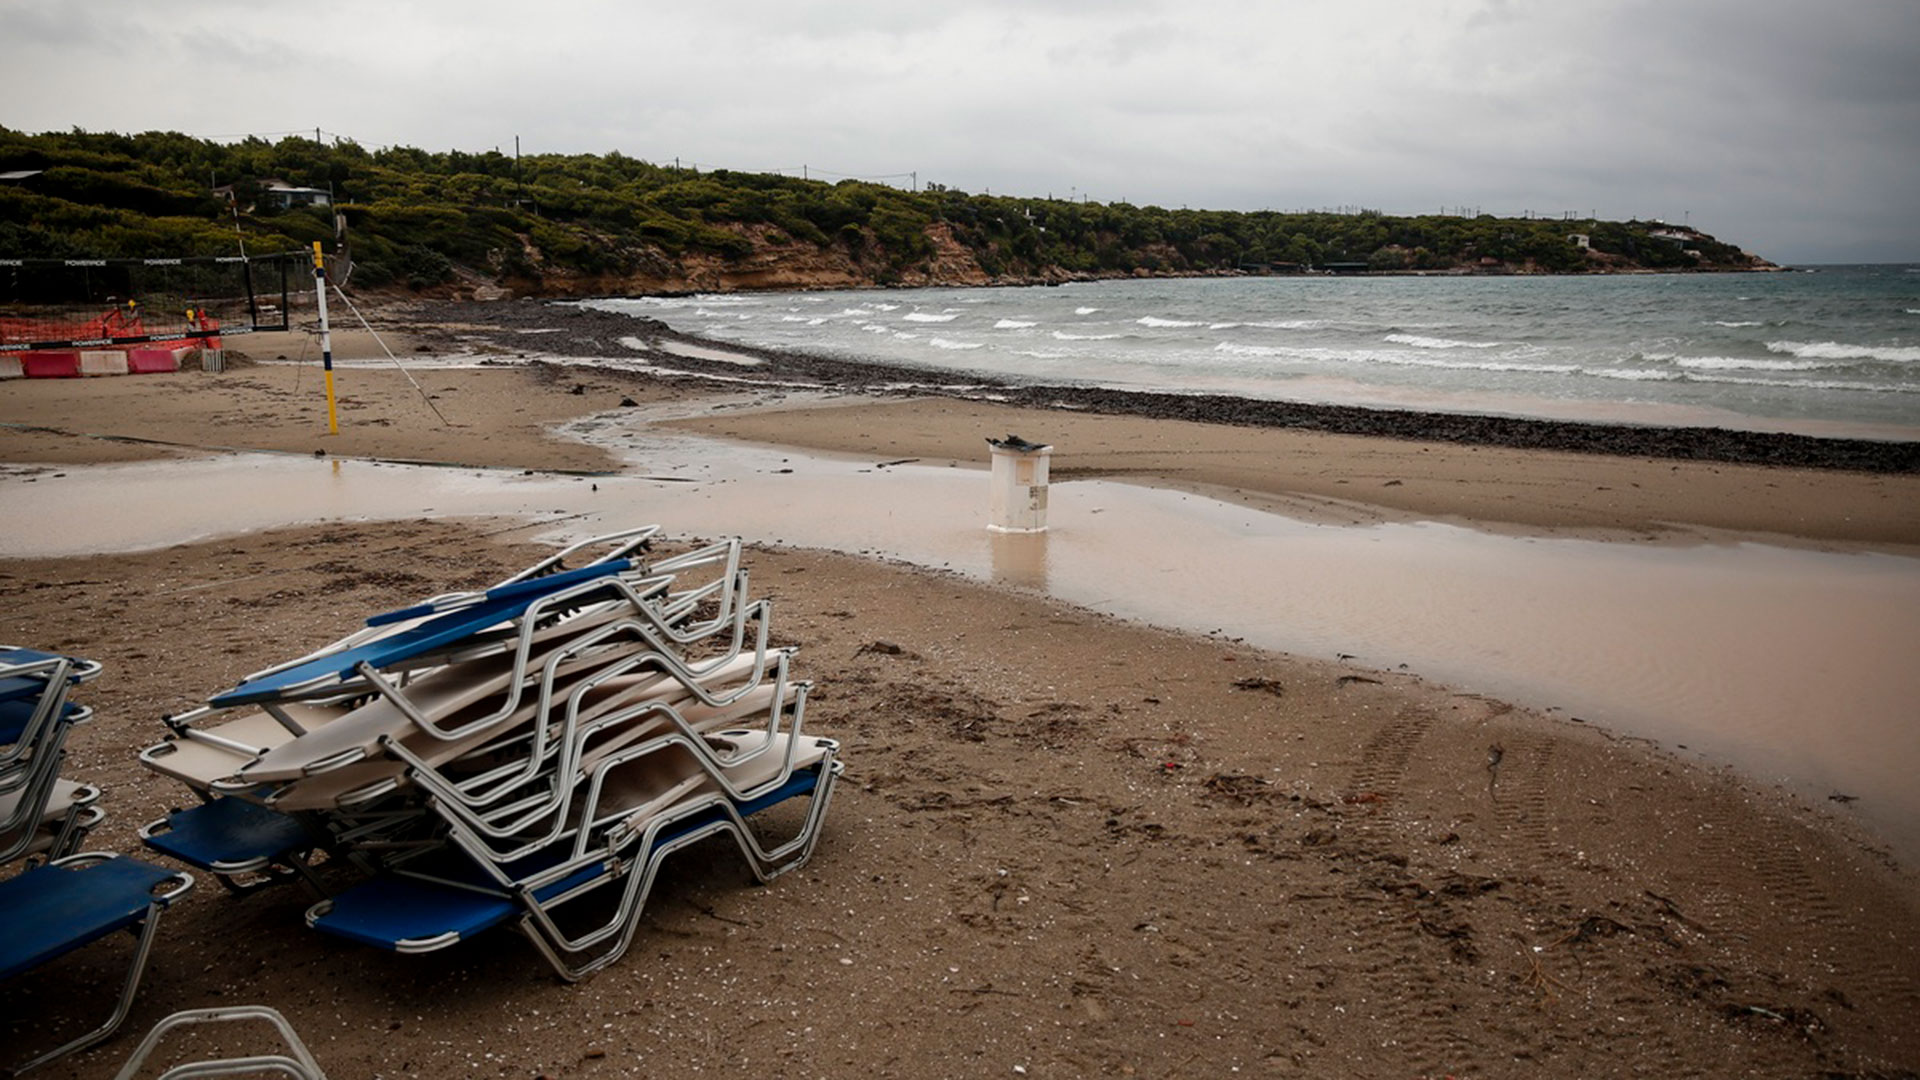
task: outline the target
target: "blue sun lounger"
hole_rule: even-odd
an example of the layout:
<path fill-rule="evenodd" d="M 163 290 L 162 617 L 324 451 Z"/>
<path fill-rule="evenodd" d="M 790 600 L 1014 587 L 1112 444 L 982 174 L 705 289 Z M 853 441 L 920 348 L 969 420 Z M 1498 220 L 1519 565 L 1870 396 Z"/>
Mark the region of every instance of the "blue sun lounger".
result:
<path fill-rule="evenodd" d="M 242 893 L 298 877 L 306 880 L 320 891 L 308 868 L 306 857 L 317 845 L 314 837 L 301 821 L 289 815 L 239 798 L 223 797 L 171 813 L 140 828 L 137 835 L 149 849 L 215 875 L 231 892 Z M 265 875 L 246 884 L 236 879 L 244 875 Z"/>
<path fill-rule="evenodd" d="M 0 792 L 23 786 L 25 773 L 33 768 L 33 757 L 40 756 L 42 766 L 47 762 L 37 749 L 63 722 L 69 725 L 85 721 L 84 708 L 65 701 L 69 687 L 93 678 L 103 669 L 99 663 L 16 646 L 0 646 Z"/>
<path fill-rule="evenodd" d="M 758 878 L 765 880 L 801 864 L 809 855 L 840 767 L 830 757 L 813 768 L 792 774 L 782 786 L 741 804 L 719 797 L 705 798 L 657 817 L 629 843 L 615 843 L 583 859 L 567 859 L 562 845 L 498 867 L 474 861 L 470 853 L 450 850 L 409 870 L 389 872 L 312 906 L 306 914 L 308 924 L 321 932 L 401 953 L 437 951 L 514 920 L 563 978 L 572 981 L 616 959 L 624 951 L 661 861 L 672 852 L 718 832 L 732 832 Z M 800 836 L 777 851 L 787 859 L 771 869 L 761 866 L 759 846 L 748 831 L 744 819 L 780 803 L 810 793 L 815 799 Z M 551 909 L 606 885 L 627 883 L 614 915 L 602 930 L 574 943 L 564 940 L 551 920 Z M 583 966 L 571 965 L 563 956 L 617 935 L 618 943 Z"/>
<path fill-rule="evenodd" d="M 99 791 L 61 779 L 58 774 L 64 759 L 65 741 L 72 727 L 89 721 L 93 710 L 67 701 L 68 688 L 99 673 L 101 664 L 42 651 L 0 646 L 0 865 L 24 857 L 55 857 L 72 852 L 104 814 L 91 804 Z"/>
<path fill-rule="evenodd" d="M 124 1020 L 138 989 L 162 910 L 189 892 L 194 879 L 185 872 L 171 871 L 113 853 L 89 852 L 66 857 L 0 883 L 0 925 L 8 929 L 0 937 L 0 979 L 10 979 L 123 929 L 138 929 L 138 939 L 117 1004 L 104 1024 L 13 1068 L 15 1075 L 106 1039 Z M 154 890 L 162 886 L 171 886 L 157 895 Z"/>
<path fill-rule="evenodd" d="M 301 662 L 270 671 L 209 699 L 211 707 L 224 709 L 269 701 L 316 683 L 337 682 L 355 674 L 365 665 L 378 670 L 462 640 L 521 615 L 537 600 L 585 582 L 611 578 L 633 567 L 629 560 L 618 561 L 567 571 L 491 589 L 476 601 L 439 612 L 430 604 L 374 616 L 367 621 L 372 626 L 385 625 L 431 615 L 419 624 L 355 646 L 311 657 Z"/>

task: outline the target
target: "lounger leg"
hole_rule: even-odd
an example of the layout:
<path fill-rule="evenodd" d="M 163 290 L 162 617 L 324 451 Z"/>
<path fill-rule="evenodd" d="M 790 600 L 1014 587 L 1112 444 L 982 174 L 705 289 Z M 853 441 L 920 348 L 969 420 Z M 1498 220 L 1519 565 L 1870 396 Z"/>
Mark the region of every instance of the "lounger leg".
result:
<path fill-rule="evenodd" d="M 283 1015 L 270 1007 L 250 1005 L 186 1010 L 169 1015 L 149 1032 L 114 1079 L 128 1080 L 141 1074 L 144 1064 L 165 1036 L 176 1028 L 206 1023 L 254 1020 L 264 1021 L 275 1027 L 290 1054 L 266 1054 L 191 1063 L 168 1070 L 165 1076 L 236 1076 L 272 1072 L 300 1080 L 325 1080 L 325 1076 L 310 1051 Z"/>
<path fill-rule="evenodd" d="M 106 1039 L 123 1023 L 129 1013 L 140 983 L 163 906 L 157 902 L 150 903 L 122 992 L 112 1014 L 102 1026 L 12 1069 L 10 1075 L 17 1076 L 71 1053 L 91 1046 Z"/>
<path fill-rule="evenodd" d="M 619 959 L 628 949 L 659 870 L 667 855 L 726 827 L 722 825 L 712 825 L 654 848 L 644 863 L 628 866 L 626 883 L 614 918 L 599 930 L 574 941 L 567 940 L 544 907 L 523 891 L 521 901 L 528 909 L 517 926 L 565 982 L 576 982 Z M 582 964 L 570 963 L 564 954 L 576 954 L 615 934 L 615 942 Z"/>

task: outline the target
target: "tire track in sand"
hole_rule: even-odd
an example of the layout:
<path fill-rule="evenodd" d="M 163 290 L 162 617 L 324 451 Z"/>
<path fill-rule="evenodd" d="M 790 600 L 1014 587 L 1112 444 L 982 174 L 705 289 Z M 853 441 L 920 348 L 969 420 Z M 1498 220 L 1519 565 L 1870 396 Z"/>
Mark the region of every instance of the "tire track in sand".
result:
<path fill-rule="evenodd" d="M 1474 1041 L 1444 981 L 1411 976 L 1428 965 L 1407 963 L 1410 956 L 1432 957 L 1443 968 L 1449 961 L 1448 945 L 1423 929 L 1422 913 L 1409 898 L 1425 891 L 1406 869 L 1406 859 L 1392 854 L 1405 849 L 1405 829 L 1390 813 L 1400 801 L 1408 767 L 1434 720 L 1424 710 L 1403 710 L 1367 737 L 1351 774 L 1344 801 L 1359 811 L 1348 817 L 1348 850 L 1362 863 L 1351 902 L 1364 913 L 1354 949 L 1363 984 L 1371 989 L 1366 1006 L 1377 1024 L 1381 1046 L 1400 1048 L 1411 1075 L 1441 1075 L 1470 1054 Z"/>
<path fill-rule="evenodd" d="M 1549 797 L 1555 785 L 1556 741 L 1539 735 L 1518 733 L 1488 751 L 1489 791 L 1499 828 L 1515 843 L 1512 850 L 1531 852 L 1528 882 L 1534 940 L 1525 943 L 1529 967 L 1522 979 L 1559 1007 L 1582 1012 L 1586 1023 L 1611 1030 L 1616 1045 L 1634 1047 L 1632 1061 L 1622 1061 L 1631 1074 L 1667 1077 L 1702 1075 L 1684 1065 L 1685 1058 L 1659 1014 L 1670 1007 L 1646 981 L 1642 963 L 1625 955 L 1629 944 L 1616 936 L 1617 920 L 1587 909 L 1569 885 L 1568 875 L 1575 864 L 1572 852 L 1554 837 L 1554 809 Z M 1620 988 L 1603 999 L 1595 995 L 1595 988 Z"/>
<path fill-rule="evenodd" d="M 1789 841 L 1741 848 L 1723 840 L 1733 834 L 1731 821 L 1722 808 L 1705 808 L 1691 865 L 1695 893 L 1703 898 L 1699 919 L 1709 939 L 1726 948 L 1752 952 L 1776 951 L 1805 958 L 1809 966 L 1847 975 L 1848 991 L 1891 1004 L 1906 1016 L 1920 1015 L 1920 978 L 1916 978 L 1914 954 L 1909 943 L 1891 943 L 1881 949 L 1859 934 L 1834 934 L 1831 929 L 1854 922 L 1855 907 L 1826 889 L 1808 866 L 1805 857 Z M 1816 995 L 1839 993 L 1837 986 L 1819 987 Z M 1833 1009 L 1838 998 L 1819 1003 L 1821 1009 Z"/>

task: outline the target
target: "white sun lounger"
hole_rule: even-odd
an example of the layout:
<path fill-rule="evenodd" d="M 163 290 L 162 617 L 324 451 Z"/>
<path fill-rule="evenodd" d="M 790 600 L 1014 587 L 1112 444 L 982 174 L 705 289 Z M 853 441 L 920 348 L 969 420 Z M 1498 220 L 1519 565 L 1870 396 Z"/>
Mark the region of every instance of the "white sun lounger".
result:
<path fill-rule="evenodd" d="M 279 784 L 266 798 L 268 804 L 287 811 L 332 809 L 359 806 L 391 793 L 405 783 L 410 762 L 419 767 L 436 769 L 465 758 L 495 756 L 507 750 L 506 743 L 535 744 L 534 716 L 552 716 L 556 705 L 579 696 L 580 722 L 584 723 L 635 698 L 648 698 L 667 693 L 674 702 L 693 698 L 669 673 L 625 673 L 603 678 L 605 668 L 576 671 L 568 681 L 558 681 L 491 730 L 456 741 L 435 740 L 415 734 L 402 725 L 379 733 L 370 754 L 348 766 L 325 772 L 315 771 L 283 780 L 290 773 L 283 763 L 263 758 L 256 769 L 244 770 L 238 778 L 242 782 L 267 773 Z M 755 669 L 754 658 L 744 655 L 702 678 L 703 686 L 719 684 L 748 675 Z M 519 753 L 531 763 L 531 749 Z"/>
<path fill-rule="evenodd" d="M 42 858 L 52 861 L 73 853 L 84 842 L 86 835 L 105 818 L 104 810 L 96 805 L 101 793 L 99 788 L 62 778 L 55 778 L 36 816 L 20 821 L 10 833 L 0 832 L 0 865 L 18 859 Z M 18 804 L 33 793 L 23 790 L 0 797 L 0 818 L 21 817 Z"/>
<path fill-rule="evenodd" d="M 604 824 L 591 808 L 597 798 L 598 777 L 613 764 L 678 745 L 684 747 L 729 796 L 742 801 L 757 797 L 762 791 L 734 786 L 726 771 L 743 765 L 738 757 L 727 758 L 703 741 L 706 732 L 737 725 L 756 711 L 769 715 L 762 742 L 752 746 L 754 755 L 773 745 L 796 745 L 777 730 L 790 705 L 795 733 L 804 708 L 805 684 L 789 684 L 782 662 L 775 681 L 724 707 L 693 703 L 681 709 L 660 701 L 646 701 L 602 717 L 571 739 L 551 769 L 532 787 L 498 791 L 490 804 L 482 804 L 437 771 L 414 763 L 411 778 L 432 796 L 434 806 L 455 831 L 472 837 L 474 857 L 505 863 L 522 859 L 572 834 L 575 857 L 583 856 L 594 842 L 590 827 Z M 769 775 L 752 774 L 753 782 L 763 788 L 783 783 L 793 765 L 778 761 Z M 612 733 L 588 752 L 586 737 L 597 732 Z M 729 751 L 738 751 L 738 742 L 728 744 Z M 588 822 L 589 830 L 579 828 L 579 821 Z"/>

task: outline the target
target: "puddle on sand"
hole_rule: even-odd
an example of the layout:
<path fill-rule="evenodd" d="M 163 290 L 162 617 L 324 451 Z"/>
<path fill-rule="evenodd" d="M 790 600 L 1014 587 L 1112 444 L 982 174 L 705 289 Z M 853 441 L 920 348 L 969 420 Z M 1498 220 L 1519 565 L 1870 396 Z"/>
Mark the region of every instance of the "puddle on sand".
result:
<path fill-rule="evenodd" d="M 436 469 L 356 460 L 306 458 L 292 455 L 238 454 L 199 459 L 95 466 L 67 466 L 51 470 L 0 466 L 0 550 L 18 558 L 146 550 L 218 536 L 299 524 L 447 516 L 548 514 L 603 480 L 489 470 Z"/>
<path fill-rule="evenodd" d="M 1458 687 L 1564 713 L 1691 750 L 1819 798 L 1837 791 L 1910 862 L 1920 859 L 1920 671 L 1920 560 L 1878 555 L 1837 555 L 1753 545 L 1668 547 L 1503 537 L 1432 523 L 1355 528 L 1310 524 L 1172 490 L 1090 480 L 1052 485 L 1049 533 L 1026 536 L 989 533 L 984 527 L 988 483 L 984 469 L 878 465 L 646 430 L 642 409 L 576 424 L 573 433 L 618 448 L 641 476 L 584 479 L 255 455 L 44 471 L 0 470 L 0 549 L 18 556 L 130 550 L 300 522 L 504 514 L 555 519 L 574 537 L 654 521 L 675 535 L 722 536 L 877 554 L 1049 593 L 1066 601 L 1174 628 L 1238 636 L 1257 646 L 1324 658 L 1347 652 L 1371 667 L 1408 669 Z"/>

